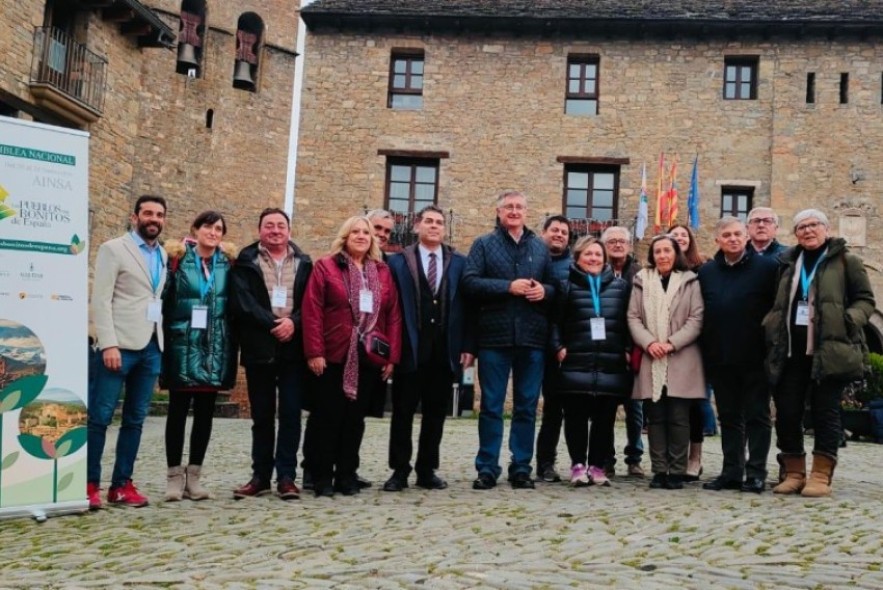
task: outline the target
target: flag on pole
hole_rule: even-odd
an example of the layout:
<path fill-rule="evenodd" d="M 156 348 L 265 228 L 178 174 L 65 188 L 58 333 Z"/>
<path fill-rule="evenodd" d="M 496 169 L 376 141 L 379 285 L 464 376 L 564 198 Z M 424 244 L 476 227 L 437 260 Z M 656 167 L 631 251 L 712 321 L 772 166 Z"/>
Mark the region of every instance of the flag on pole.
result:
<path fill-rule="evenodd" d="M 668 207 L 668 218 L 666 224 L 667 228 L 677 223 L 678 213 L 678 192 L 676 183 L 678 159 L 677 154 L 673 159 L 670 170 L 670 179 L 669 189 L 667 193 Z"/>
<path fill-rule="evenodd" d="M 639 204 L 635 230 L 635 235 L 638 240 L 643 239 L 648 223 L 648 203 L 647 192 L 646 169 L 646 163 L 642 163 L 642 171 L 641 186 Z"/>
<path fill-rule="evenodd" d="M 698 229 L 700 224 L 699 203 L 698 168 L 698 153 L 694 160 L 688 198 L 689 224 L 691 228 Z"/>
<path fill-rule="evenodd" d="M 663 191 L 665 172 L 664 164 L 665 162 L 664 152 L 660 153 L 657 181 L 656 210 L 655 212 L 654 231 L 656 234 L 662 231 L 663 224 L 667 222 L 668 216 L 667 192 Z"/>

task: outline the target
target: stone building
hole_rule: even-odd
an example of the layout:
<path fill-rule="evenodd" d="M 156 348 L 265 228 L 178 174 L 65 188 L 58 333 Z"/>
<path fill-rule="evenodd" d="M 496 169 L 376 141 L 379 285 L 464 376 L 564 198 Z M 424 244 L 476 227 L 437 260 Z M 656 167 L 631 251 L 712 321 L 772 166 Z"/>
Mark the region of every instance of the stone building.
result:
<path fill-rule="evenodd" d="M 255 238 L 257 213 L 266 206 L 282 206 L 286 181 L 298 14 L 292 3 L 281 0 L 243 0 L 235 3 L 212 0 L 20 0 L 0 4 L 0 114 L 85 130 L 90 133 L 90 243 L 92 248 L 123 231 L 134 200 L 142 193 L 158 193 L 170 200 L 166 238 L 183 236 L 197 212 L 215 207 L 227 214 L 231 240 L 242 244 Z M 181 38 L 191 41 L 183 51 Z"/>
<path fill-rule="evenodd" d="M 282 0 L 145 0 L 14 0 L 0 3 L 0 114 L 90 132 L 90 253 L 93 258 L 98 244 L 125 231 L 135 198 L 144 193 L 162 194 L 170 202 L 164 239 L 182 238 L 198 211 L 215 207 L 227 216 L 229 240 L 242 245 L 255 239 L 258 214 L 265 207 L 283 205 L 288 170 L 290 129 L 298 15 L 293 3 Z"/>
<path fill-rule="evenodd" d="M 596 230 L 614 221 L 632 226 L 637 213 L 642 163 L 647 165 L 652 220 L 659 154 L 679 155 L 680 221 L 685 221 L 686 197 L 693 157 L 699 155 L 701 238 L 705 252 L 711 251 L 710 230 L 722 213 L 744 214 L 753 206 L 770 205 L 783 217 L 779 238 L 791 243 L 790 216 L 811 205 L 827 212 L 835 232 L 848 235 L 854 251 L 864 256 L 878 295 L 883 294 L 883 168 L 883 1 L 817 0 L 802 2 L 675 0 L 668 2 L 550 0 L 539 2 L 516 0 L 320 0 L 301 11 L 307 27 L 303 108 L 298 154 L 295 208 L 298 236 L 314 252 L 326 247 L 343 215 L 369 207 L 388 207 L 405 214 L 431 201 L 452 212 L 453 242 L 462 249 L 493 224 L 493 197 L 503 188 L 521 188 L 530 195 L 530 218 L 536 227 L 546 215 L 563 213 L 580 220 L 584 230 Z M 883 317 L 878 314 L 869 333 L 872 347 L 880 352 Z"/>

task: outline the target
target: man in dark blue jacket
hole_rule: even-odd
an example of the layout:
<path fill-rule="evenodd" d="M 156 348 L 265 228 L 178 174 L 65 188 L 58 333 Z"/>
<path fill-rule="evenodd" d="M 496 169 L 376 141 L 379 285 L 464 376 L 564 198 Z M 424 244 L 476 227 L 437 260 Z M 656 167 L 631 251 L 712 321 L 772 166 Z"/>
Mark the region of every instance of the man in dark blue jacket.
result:
<path fill-rule="evenodd" d="M 563 421 L 563 411 L 559 398 L 553 389 L 553 378 L 559 364 L 554 351 L 547 354 L 542 391 L 543 401 L 543 409 L 541 423 L 536 443 L 537 478 L 550 483 L 561 481 L 555 466 L 558 445 Z M 566 281 L 569 276 L 569 270 L 573 262 L 569 242 L 571 229 L 569 220 L 562 215 L 549 216 L 544 223 L 542 237 L 550 252 L 553 278 L 556 286 L 562 281 Z"/>
<path fill-rule="evenodd" d="M 788 247 L 778 242 L 776 238 L 779 221 L 778 215 L 770 207 L 755 207 L 747 215 L 747 228 L 750 247 L 761 256 L 775 258 Z"/>
<path fill-rule="evenodd" d="M 724 460 L 721 475 L 702 486 L 708 490 L 739 489 L 746 492 L 760 493 L 764 490 L 767 473 L 766 465 L 771 441 L 770 393 L 764 369 L 764 335 L 761 323 L 774 301 L 778 263 L 772 258 L 763 256 L 747 245 L 748 237 L 745 225 L 738 218 L 726 216 L 718 222 L 715 229 L 716 241 L 720 249 L 712 260 L 701 267 L 698 272 L 705 307 L 701 340 L 706 373 L 714 389 L 721 429 L 721 441 Z"/>
<path fill-rule="evenodd" d="M 445 215 L 436 205 L 428 205 L 418 213 L 415 226 L 419 241 L 387 259 L 398 289 L 403 322 L 402 355 L 393 384 L 389 455 L 389 465 L 393 473 L 383 486 L 384 491 L 396 492 L 408 487 L 408 477 L 411 471 L 412 427 L 418 401 L 421 406 L 422 418 L 415 469 L 417 474 L 416 486 L 427 489 L 444 489 L 448 484 L 436 474 L 447 405 L 454 384 L 460 377 L 463 368 L 472 365 L 474 351 L 471 339 L 472 326 L 468 320 L 460 282 L 467 258 L 443 243 L 445 231 Z"/>
<path fill-rule="evenodd" d="M 525 195 L 517 191 L 505 191 L 498 197 L 496 206 L 498 225 L 494 231 L 478 238 L 471 248 L 463 278 L 463 287 L 479 314 L 478 333 L 478 373 L 481 392 L 479 423 L 479 449 L 475 461 L 478 477 L 473 484 L 473 489 L 484 490 L 493 488 L 502 471 L 499 462 L 503 436 L 503 409 L 510 372 L 513 377 L 513 408 L 509 444 L 512 456 L 508 476 L 513 489 L 532 489 L 531 466 L 534 444 L 536 410 L 543 374 L 549 327 L 547 303 L 554 295 L 549 252 L 544 242 L 525 226 L 527 204 Z"/>

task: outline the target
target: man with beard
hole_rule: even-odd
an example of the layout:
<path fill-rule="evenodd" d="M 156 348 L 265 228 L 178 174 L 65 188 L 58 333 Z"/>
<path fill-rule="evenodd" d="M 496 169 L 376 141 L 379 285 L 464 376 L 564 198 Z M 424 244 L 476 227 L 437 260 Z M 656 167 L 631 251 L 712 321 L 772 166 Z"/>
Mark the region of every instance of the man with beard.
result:
<path fill-rule="evenodd" d="M 111 483 L 107 496 L 108 502 L 125 506 L 140 507 L 148 505 L 148 499 L 138 491 L 131 479 L 140 443 L 143 422 L 147 414 L 161 366 L 161 352 L 163 344 L 161 295 L 165 284 L 167 255 L 157 242 L 165 221 L 166 203 L 162 196 L 144 195 L 137 199 L 131 219 L 132 231 L 102 244 L 97 253 L 91 303 L 98 351 L 90 365 L 88 417 L 87 492 L 90 510 L 102 508 L 100 493 L 101 463 L 108 428 L 124 386 L 126 391 Z"/>
<path fill-rule="evenodd" d="M 555 467 L 557 451 L 563 419 L 563 410 L 559 400 L 554 391 L 554 379 L 559 365 L 555 353 L 549 353 L 547 357 L 542 390 L 543 402 L 542 420 L 536 442 L 537 472 L 538 479 L 551 483 L 561 481 Z M 545 222 L 541 236 L 548 248 L 551 256 L 552 273 L 556 288 L 559 282 L 568 280 L 570 266 L 573 262 L 569 246 L 570 230 L 569 220 L 561 214 L 549 217 Z"/>

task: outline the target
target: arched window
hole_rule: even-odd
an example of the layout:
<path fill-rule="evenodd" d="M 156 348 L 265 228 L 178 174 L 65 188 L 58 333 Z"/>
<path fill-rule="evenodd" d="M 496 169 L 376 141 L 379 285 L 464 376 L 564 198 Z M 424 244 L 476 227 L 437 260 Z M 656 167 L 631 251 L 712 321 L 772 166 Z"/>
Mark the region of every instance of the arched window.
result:
<path fill-rule="evenodd" d="M 181 7 L 176 68 L 176 72 L 191 77 L 201 77 L 201 73 L 206 29 L 206 7 L 205 0 L 182 0 Z"/>
<path fill-rule="evenodd" d="M 261 18 L 254 12 L 245 12 L 238 19 L 236 35 L 236 51 L 233 76 L 233 84 L 235 88 L 256 92 L 260 60 L 260 51 L 264 29 L 264 24 Z"/>

